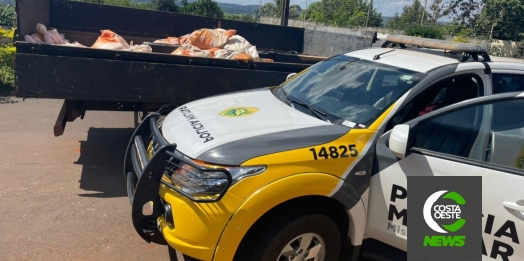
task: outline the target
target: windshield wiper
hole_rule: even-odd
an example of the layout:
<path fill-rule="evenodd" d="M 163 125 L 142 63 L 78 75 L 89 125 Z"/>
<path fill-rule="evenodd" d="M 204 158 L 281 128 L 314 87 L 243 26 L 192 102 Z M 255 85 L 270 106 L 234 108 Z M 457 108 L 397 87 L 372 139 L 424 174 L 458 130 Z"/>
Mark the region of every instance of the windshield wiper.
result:
<path fill-rule="evenodd" d="M 289 97 L 285 90 L 281 87 L 280 89 L 283 94 L 285 100 L 288 105 L 292 106 L 291 101 L 289 98 Z"/>
<path fill-rule="evenodd" d="M 288 94 L 286 93 L 284 89 L 282 89 L 282 91 L 286 100 L 288 103 L 289 105 L 289 102 L 295 103 L 307 108 L 317 117 L 322 120 L 330 122 L 329 121 L 326 113 L 312 106 L 300 101 L 296 99 L 289 98 Z"/>
<path fill-rule="evenodd" d="M 318 118 L 323 120 L 326 121 L 330 122 L 327 117 L 327 114 L 324 112 L 316 108 L 311 106 L 312 105 L 306 105 L 310 111 L 314 113 Z"/>

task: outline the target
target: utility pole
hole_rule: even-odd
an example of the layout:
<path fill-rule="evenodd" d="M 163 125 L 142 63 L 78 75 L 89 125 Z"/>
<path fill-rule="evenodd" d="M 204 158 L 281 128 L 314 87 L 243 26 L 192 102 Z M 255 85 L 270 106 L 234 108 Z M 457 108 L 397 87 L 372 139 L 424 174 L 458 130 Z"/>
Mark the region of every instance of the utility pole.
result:
<path fill-rule="evenodd" d="M 368 23 L 370 12 L 371 7 L 373 3 L 373 0 L 370 0 L 368 8 L 367 19 L 366 17 L 365 27 L 369 26 L 368 25 Z"/>
<path fill-rule="evenodd" d="M 283 0 L 283 5 L 281 17 L 281 26 L 288 26 L 289 10 L 289 8 L 290 0 Z"/>
<path fill-rule="evenodd" d="M 423 25 L 424 17 L 427 5 L 427 0 L 425 0 L 425 4 L 424 7 L 421 21 L 421 25 Z"/>
<path fill-rule="evenodd" d="M 303 22 L 303 26 L 305 29 L 305 23 L 306 19 L 307 9 L 308 5 L 307 0 L 306 0 L 305 5 L 304 13 Z"/>
<path fill-rule="evenodd" d="M 254 13 L 258 16 L 256 17 L 255 18 L 259 24 L 260 22 L 261 24 L 262 14 L 262 0 L 260 0 L 259 8 L 258 10 L 258 14 Z"/>

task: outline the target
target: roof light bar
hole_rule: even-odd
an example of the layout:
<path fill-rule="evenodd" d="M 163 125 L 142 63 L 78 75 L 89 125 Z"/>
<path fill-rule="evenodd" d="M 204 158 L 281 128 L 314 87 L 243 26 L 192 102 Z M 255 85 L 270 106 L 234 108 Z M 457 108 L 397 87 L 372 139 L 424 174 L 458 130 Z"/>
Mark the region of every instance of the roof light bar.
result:
<path fill-rule="evenodd" d="M 447 50 L 455 52 L 473 52 L 480 53 L 487 52 L 487 48 L 485 46 L 477 44 L 461 43 L 449 41 L 433 39 L 417 37 L 401 35 L 388 35 L 385 42 L 401 44 L 406 44 L 428 48 L 436 49 Z"/>
<path fill-rule="evenodd" d="M 472 55 L 474 60 L 478 60 L 478 55 L 481 55 L 484 59 L 484 61 L 490 61 L 486 46 L 478 44 L 461 43 L 449 41 L 418 37 L 401 35 L 388 35 L 382 47 L 386 47 L 390 44 L 399 44 L 403 48 L 405 48 L 405 45 L 409 45 L 426 48 L 443 50 L 448 52 L 457 53 L 463 53 L 462 61 L 467 61 Z"/>

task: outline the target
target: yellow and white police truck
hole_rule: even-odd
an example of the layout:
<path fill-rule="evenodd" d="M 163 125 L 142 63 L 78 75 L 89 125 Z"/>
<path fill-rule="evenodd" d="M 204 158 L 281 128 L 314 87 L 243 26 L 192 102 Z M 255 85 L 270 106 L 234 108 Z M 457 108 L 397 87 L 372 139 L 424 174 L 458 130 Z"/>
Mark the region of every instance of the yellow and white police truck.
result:
<path fill-rule="evenodd" d="M 407 175 L 468 175 L 483 176 L 482 260 L 524 260 L 524 247 L 520 246 L 524 228 L 524 62 L 515 59 L 490 57 L 483 46 L 390 35 L 382 47 L 353 51 L 326 59 L 291 77 L 280 86 L 230 93 L 201 99 L 182 105 L 167 105 L 157 112 L 148 115 L 137 128 L 127 148 L 124 170 L 132 211 L 132 222 L 137 232 L 145 241 L 168 245 L 174 259 L 176 250 L 187 260 L 251 261 L 262 260 L 357 260 L 366 247 L 363 242 L 378 242 L 404 255 L 407 250 Z"/>

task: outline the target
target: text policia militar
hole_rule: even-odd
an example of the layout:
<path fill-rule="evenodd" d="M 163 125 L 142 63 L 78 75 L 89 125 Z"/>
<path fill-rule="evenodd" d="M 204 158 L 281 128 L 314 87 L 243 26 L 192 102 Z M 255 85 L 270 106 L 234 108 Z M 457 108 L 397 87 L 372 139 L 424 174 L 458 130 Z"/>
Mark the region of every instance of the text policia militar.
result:
<path fill-rule="evenodd" d="M 182 114 L 188 121 L 198 136 L 202 139 L 204 139 L 203 143 L 205 143 L 214 139 L 211 135 L 207 129 L 206 131 L 204 126 L 189 109 L 188 110 L 186 106 L 182 106 L 178 109 Z"/>
<path fill-rule="evenodd" d="M 483 229 L 483 234 L 490 235 L 494 237 L 491 249 L 487 249 L 484 240 L 484 235 L 482 242 L 482 255 L 486 256 L 492 259 L 500 258 L 502 260 L 507 261 L 511 260 L 510 257 L 516 252 L 513 250 L 521 248 L 517 229 L 514 221 L 510 220 L 506 220 L 502 223 L 498 221 L 495 222 L 497 216 L 490 214 L 486 215 L 482 214 L 482 218 L 485 219 L 485 225 Z M 388 213 L 388 221 L 387 228 L 395 233 L 403 237 L 407 237 L 407 209 L 400 209 L 394 204 L 400 200 L 407 200 L 407 189 L 393 183 L 390 197 L 390 201 Z M 460 217 L 460 209 L 449 209 L 445 206 L 437 205 L 437 213 L 447 212 L 447 214 L 438 216 L 442 218 L 455 218 Z M 397 223 L 392 223 L 395 221 L 401 221 L 401 225 Z M 496 224 L 503 224 L 499 226 L 493 225 Z"/>

